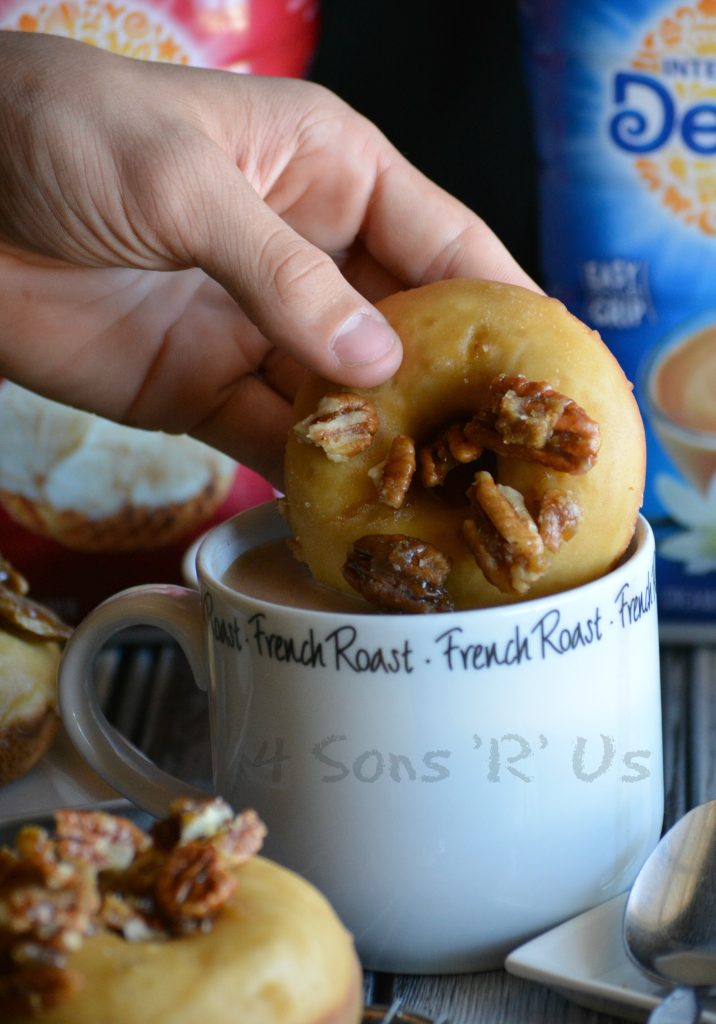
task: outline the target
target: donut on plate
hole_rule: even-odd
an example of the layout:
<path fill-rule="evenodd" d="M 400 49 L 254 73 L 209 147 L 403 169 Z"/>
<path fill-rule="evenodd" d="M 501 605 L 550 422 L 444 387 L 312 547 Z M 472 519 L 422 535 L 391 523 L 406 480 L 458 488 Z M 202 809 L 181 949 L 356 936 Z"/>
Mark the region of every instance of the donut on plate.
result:
<path fill-rule="evenodd" d="M 29 598 L 27 581 L 0 555 L 0 785 L 6 784 L 30 771 L 51 746 L 59 726 L 56 682 L 62 642 L 69 636 L 70 629 L 51 612 Z"/>
<path fill-rule="evenodd" d="M 130 1024 L 234 1024 L 359 1024 L 362 1011 L 362 976 L 351 939 L 325 899 L 302 878 L 256 855 L 266 830 L 253 811 L 235 815 L 221 799 L 177 801 L 168 818 L 146 833 L 129 820 L 105 812 L 57 811 L 54 835 L 32 825 L 20 830 L 13 848 L 0 849 L 0 1018 L 6 1024 Z"/>
<path fill-rule="evenodd" d="M 644 426 L 629 381 L 599 335 L 572 316 L 559 301 L 520 287 L 478 280 L 448 280 L 399 293 L 378 304 L 403 341 L 404 359 L 394 377 L 378 387 L 348 390 L 312 374 L 304 381 L 295 403 L 295 424 L 286 446 L 284 507 L 298 553 L 316 580 L 343 592 L 362 594 L 375 608 L 389 611 L 424 612 L 495 605 L 561 591 L 601 576 L 619 561 L 631 541 L 643 493 L 645 461 Z"/>

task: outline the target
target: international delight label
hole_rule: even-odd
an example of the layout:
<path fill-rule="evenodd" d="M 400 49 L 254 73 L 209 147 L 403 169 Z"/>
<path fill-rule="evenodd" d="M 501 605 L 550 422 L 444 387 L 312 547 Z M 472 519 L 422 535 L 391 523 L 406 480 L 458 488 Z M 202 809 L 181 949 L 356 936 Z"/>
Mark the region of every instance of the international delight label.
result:
<path fill-rule="evenodd" d="M 664 0 L 522 0 L 526 65 L 541 169 L 541 258 L 545 286 L 577 315 L 599 331 L 633 381 L 645 421 L 648 443 L 647 480 L 644 509 L 656 530 L 659 609 L 664 634 L 687 639 L 716 629 L 716 0 L 682 3 Z"/>

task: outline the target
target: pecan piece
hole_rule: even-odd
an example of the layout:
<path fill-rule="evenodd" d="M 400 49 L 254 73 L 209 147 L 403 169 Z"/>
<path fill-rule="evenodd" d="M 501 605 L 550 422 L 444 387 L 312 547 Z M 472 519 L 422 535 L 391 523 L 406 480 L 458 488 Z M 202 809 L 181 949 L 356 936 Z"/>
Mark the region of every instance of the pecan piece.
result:
<path fill-rule="evenodd" d="M 490 388 L 494 402 L 493 410 L 496 414 L 495 428 L 506 443 L 524 445 L 531 448 L 542 449 L 546 446 L 553 434 L 557 424 L 571 400 L 551 388 L 547 383 L 528 380 L 523 375 L 513 376 L 503 374 L 494 379 Z"/>
<path fill-rule="evenodd" d="M 79 971 L 69 968 L 64 957 L 58 956 L 55 961 L 50 959 L 43 947 L 32 947 L 28 943 L 26 949 L 18 949 L 13 957 L 13 975 L 0 977 L 0 1005 L 9 1014 L 32 1016 L 64 1003 L 83 987 L 84 980 Z"/>
<path fill-rule="evenodd" d="M 267 831 L 266 827 L 255 811 L 249 809 L 238 815 L 212 838 L 212 843 L 226 865 L 235 868 L 246 862 L 260 851 Z"/>
<path fill-rule="evenodd" d="M 0 929 L 25 942 L 32 941 L 46 948 L 62 952 L 70 952 L 78 948 L 85 936 L 91 933 L 93 926 L 93 918 L 99 903 L 90 880 L 85 876 L 78 875 L 62 888 L 52 890 L 40 884 L 21 884 L 14 887 L 0 899 Z"/>
<path fill-rule="evenodd" d="M 235 890 L 237 882 L 224 865 L 222 856 L 211 844 L 200 841 L 193 841 L 179 846 L 169 855 L 160 872 L 156 888 L 157 906 L 179 930 L 184 931 L 200 925 L 204 919 L 212 917 L 230 897 Z"/>
<path fill-rule="evenodd" d="M 104 895 L 99 915 L 103 926 L 109 930 L 120 933 L 126 941 L 135 942 L 166 938 L 170 935 L 158 920 L 153 920 L 151 904 L 110 890 Z"/>
<path fill-rule="evenodd" d="M 68 638 L 71 634 L 72 630 L 47 608 L 8 586 L 0 584 L 0 619 L 9 623 L 24 633 L 49 639 L 63 640 Z"/>
<path fill-rule="evenodd" d="M 120 869 L 128 867 L 138 853 L 149 848 L 151 841 L 144 832 L 128 819 L 103 812 L 67 810 L 56 811 L 57 850 L 61 858 L 71 862 L 90 865 L 97 871 L 108 869 Z"/>
<path fill-rule="evenodd" d="M 561 472 L 580 474 L 589 470 L 595 463 L 600 445 L 599 427 L 575 401 L 555 391 L 548 383 L 531 381 L 522 375 L 512 376 L 500 374 L 490 384 L 491 401 L 487 408 L 481 409 L 465 428 L 466 438 L 501 455 L 543 464 Z"/>
<path fill-rule="evenodd" d="M 432 442 L 420 449 L 421 483 L 428 488 L 439 486 L 443 484 L 450 470 L 459 464 L 464 464 L 477 460 L 482 453 L 483 448 L 466 437 L 463 423 L 454 423 Z"/>
<path fill-rule="evenodd" d="M 354 542 L 342 570 L 346 581 L 371 603 L 386 611 L 420 613 L 451 610 L 453 606 L 444 584 L 451 568 L 450 559 L 432 545 L 417 538 L 398 534 L 391 535 L 376 534 L 364 536 Z"/>
<path fill-rule="evenodd" d="M 0 618 L 24 633 L 49 639 L 62 640 L 68 638 L 72 630 L 49 609 L 27 597 L 29 586 L 27 580 L 0 554 Z"/>
<path fill-rule="evenodd" d="M 368 471 L 368 474 L 376 486 L 379 501 L 396 510 L 402 508 L 416 469 L 416 459 L 415 444 L 409 436 L 399 435 L 393 439 L 386 459 Z"/>
<path fill-rule="evenodd" d="M 267 831 L 265 825 L 254 810 L 247 809 L 236 816 L 229 804 L 220 797 L 200 800 L 181 798 L 171 804 L 169 817 L 153 826 L 152 835 L 159 849 L 170 850 L 176 846 L 200 840 L 210 843 L 219 854 L 225 866 L 237 867 L 246 862 L 261 849 Z"/>
<path fill-rule="evenodd" d="M 463 523 L 464 538 L 478 565 L 488 580 L 504 593 L 522 595 L 547 571 L 548 561 L 537 525 L 527 510 L 522 495 L 512 488 L 496 483 L 488 472 L 482 471 L 477 473 L 468 494 L 473 508 L 473 517 Z"/>
<path fill-rule="evenodd" d="M 553 488 L 546 491 L 540 502 L 537 518 L 537 526 L 545 546 L 550 552 L 555 553 L 560 549 L 563 543 L 571 539 L 577 531 L 582 515 L 582 509 L 572 491 Z"/>
<path fill-rule="evenodd" d="M 301 441 L 322 448 L 328 458 L 332 461 L 342 462 L 357 455 L 371 446 L 379 425 L 378 415 L 374 405 L 368 398 L 352 393 L 338 393 L 324 396 L 320 401 L 315 412 L 294 425 L 294 430 Z"/>
<path fill-rule="evenodd" d="M 102 892 L 114 891 L 124 895 L 143 897 L 153 893 L 159 873 L 165 861 L 167 853 L 173 846 L 163 849 L 153 844 L 150 848 L 137 854 L 130 864 L 118 870 L 106 869 L 101 872 L 98 881 Z"/>
<path fill-rule="evenodd" d="M 25 595 L 29 589 L 29 585 L 26 579 L 12 565 L 12 564 L 0 554 L 0 585 L 20 595 Z"/>
<path fill-rule="evenodd" d="M 172 801 L 166 818 L 154 824 L 152 828 L 152 836 L 156 844 L 163 849 L 171 849 L 176 845 L 199 839 L 205 839 L 213 836 L 233 819 L 233 811 L 229 804 L 220 797 L 201 799 L 183 797 Z"/>
<path fill-rule="evenodd" d="M 58 889 L 71 882 L 77 871 L 77 866 L 66 863 L 60 859 L 55 841 L 44 828 L 34 825 L 26 825 L 18 832 L 15 842 L 16 852 L 4 849 L 6 872 L 0 871 L 0 884 L 6 880 L 16 885 L 23 881 L 40 881 L 52 889 Z"/>

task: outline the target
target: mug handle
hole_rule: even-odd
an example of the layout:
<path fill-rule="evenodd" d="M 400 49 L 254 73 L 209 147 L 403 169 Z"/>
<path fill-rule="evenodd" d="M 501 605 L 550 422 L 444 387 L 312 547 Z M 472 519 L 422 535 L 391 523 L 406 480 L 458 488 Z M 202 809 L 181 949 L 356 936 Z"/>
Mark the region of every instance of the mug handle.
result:
<path fill-rule="evenodd" d="M 109 598 L 88 614 L 69 638 L 62 657 L 58 677 L 60 715 L 71 740 L 82 756 L 108 784 L 155 817 L 166 816 L 171 801 L 180 796 L 206 797 L 206 792 L 181 781 L 158 767 L 130 743 L 110 724 L 100 708 L 94 683 L 94 664 L 96 656 L 107 641 L 120 630 L 135 625 L 155 626 L 163 630 L 176 640 L 186 656 L 199 689 L 206 690 L 208 685 L 201 602 L 198 591 L 171 585 L 144 585 L 131 588 Z"/>

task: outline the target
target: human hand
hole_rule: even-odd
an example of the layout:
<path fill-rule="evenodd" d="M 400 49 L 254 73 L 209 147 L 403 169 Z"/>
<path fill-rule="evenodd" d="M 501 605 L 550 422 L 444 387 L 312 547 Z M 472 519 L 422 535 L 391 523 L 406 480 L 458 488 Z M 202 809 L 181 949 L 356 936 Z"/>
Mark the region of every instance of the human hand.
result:
<path fill-rule="evenodd" d="M 294 80 L 268 79 L 128 60 L 67 39 L 0 31 L 0 374 L 55 399 L 131 425 L 194 434 L 278 482 L 291 401 L 304 366 L 347 386 L 369 386 L 387 378 L 400 365 L 400 343 L 371 303 L 393 291 L 446 277 L 477 276 L 533 285 L 481 219 L 414 169 L 370 123 L 321 86 Z"/>

